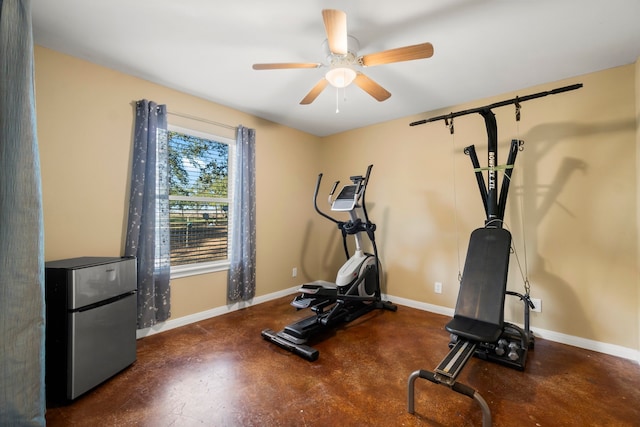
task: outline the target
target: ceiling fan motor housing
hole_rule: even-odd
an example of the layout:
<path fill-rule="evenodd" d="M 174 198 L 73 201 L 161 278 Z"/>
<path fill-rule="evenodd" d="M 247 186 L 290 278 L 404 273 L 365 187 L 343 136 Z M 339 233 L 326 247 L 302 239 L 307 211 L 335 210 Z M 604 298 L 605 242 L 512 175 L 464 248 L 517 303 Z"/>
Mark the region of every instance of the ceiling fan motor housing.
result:
<path fill-rule="evenodd" d="M 329 67 L 340 67 L 358 65 L 357 54 L 360 47 L 359 42 L 355 37 L 348 35 L 347 38 L 347 54 L 345 55 L 335 54 L 331 52 L 329 48 L 328 39 L 325 39 L 322 45 L 323 54 L 326 60 L 325 65 Z"/>

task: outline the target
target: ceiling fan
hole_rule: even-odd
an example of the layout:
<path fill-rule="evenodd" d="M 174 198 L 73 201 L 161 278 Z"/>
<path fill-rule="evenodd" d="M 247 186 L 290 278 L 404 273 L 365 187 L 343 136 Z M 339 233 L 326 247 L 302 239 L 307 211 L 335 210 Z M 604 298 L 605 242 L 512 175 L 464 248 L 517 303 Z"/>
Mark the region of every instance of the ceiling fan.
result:
<path fill-rule="evenodd" d="M 327 54 L 326 63 L 265 63 L 253 64 L 253 70 L 262 70 L 329 67 L 329 71 L 325 75 L 299 103 L 304 105 L 312 103 L 325 88 L 329 84 L 338 88 L 342 88 L 354 83 L 378 101 L 384 101 L 390 97 L 391 93 L 361 72 L 356 67 L 366 67 L 405 61 L 428 58 L 433 55 L 433 47 L 431 43 L 424 43 L 392 49 L 367 55 L 357 56 L 357 51 L 359 47 L 358 40 L 347 34 L 347 20 L 345 11 L 330 9 L 324 9 L 322 13 L 327 39 L 323 45 Z"/>

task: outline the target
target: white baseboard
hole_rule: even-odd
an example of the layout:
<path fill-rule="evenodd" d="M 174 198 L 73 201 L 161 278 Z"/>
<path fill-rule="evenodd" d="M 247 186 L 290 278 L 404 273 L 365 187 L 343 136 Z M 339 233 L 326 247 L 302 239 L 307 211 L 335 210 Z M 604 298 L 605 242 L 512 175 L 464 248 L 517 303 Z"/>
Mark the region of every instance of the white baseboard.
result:
<path fill-rule="evenodd" d="M 258 304 L 296 293 L 299 289 L 299 285 L 294 287 L 262 296 L 257 297 L 251 300 L 222 306 L 174 319 L 159 323 L 151 327 L 137 330 L 136 337 L 138 339 L 151 335 L 173 329 L 193 323 L 204 320 Z"/>
<path fill-rule="evenodd" d="M 640 363 L 640 351 L 625 347 L 613 344 L 600 342 L 544 329 L 540 328 L 530 327 L 535 336 L 551 341 L 573 346 L 610 355 L 635 361 Z M 454 309 L 450 308 L 388 295 L 384 295 L 384 298 L 392 301 L 398 304 L 418 309 L 448 316 L 452 317 L 454 313 Z"/>
<path fill-rule="evenodd" d="M 454 309 L 446 307 L 431 304 L 408 299 L 384 294 L 382 296 L 384 300 L 389 300 L 395 303 L 409 307 L 418 309 L 434 313 L 448 316 L 453 317 L 454 313 Z"/>
<path fill-rule="evenodd" d="M 640 363 L 640 351 L 625 347 L 613 344 L 600 342 L 584 338 L 569 335 L 539 328 L 531 327 L 531 329 L 535 335 L 547 340 L 556 342 L 593 351 L 606 354 L 635 361 Z"/>
<path fill-rule="evenodd" d="M 249 301 L 218 307 L 205 311 L 159 323 L 149 328 L 142 329 L 137 331 L 137 339 L 214 317 L 296 293 L 300 286 L 290 288 L 255 298 Z M 635 361 L 640 363 L 640 351 L 633 349 L 613 344 L 600 342 L 544 329 L 531 327 L 534 335 L 547 340 L 577 347 Z M 454 309 L 385 294 L 383 298 L 397 304 L 451 317 L 454 313 Z"/>

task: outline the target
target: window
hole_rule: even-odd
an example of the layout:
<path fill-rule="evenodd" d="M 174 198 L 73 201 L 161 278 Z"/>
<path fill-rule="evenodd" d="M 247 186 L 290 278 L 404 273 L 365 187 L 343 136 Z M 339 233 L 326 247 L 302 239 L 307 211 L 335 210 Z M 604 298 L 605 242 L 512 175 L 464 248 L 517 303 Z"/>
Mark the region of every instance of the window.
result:
<path fill-rule="evenodd" d="M 226 138 L 169 125 L 167 137 L 168 143 L 169 179 L 170 254 L 172 278 L 221 270 L 229 267 L 229 241 L 230 221 L 229 210 L 232 200 L 232 188 L 233 141 Z"/>

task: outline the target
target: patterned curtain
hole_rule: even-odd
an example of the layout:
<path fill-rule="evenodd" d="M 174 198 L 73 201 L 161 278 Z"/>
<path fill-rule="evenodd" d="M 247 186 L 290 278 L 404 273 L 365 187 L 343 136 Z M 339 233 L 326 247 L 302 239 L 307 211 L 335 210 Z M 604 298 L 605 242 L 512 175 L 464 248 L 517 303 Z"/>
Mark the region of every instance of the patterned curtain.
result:
<path fill-rule="evenodd" d="M 228 300 L 232 302 L 249 300 L 254 297 L 256 284 L 256 246 L 255 213 L 255 130 L 239 126 L 237 131 L 236 148 L 235 180 L 233 187 L 232 226 L 230 244 L 231 248 L 230 261 L 230 268 L 228 278 Z"/>
<path fill-rule="evenodd" d="M 44 251 L 43 222 L 39 154 L 37 139 L 34 82 L 33 44 L 30 0 L 0 0 L 0 296 L 0 425 L 45 425 L 44 362 Z"/>
<path fill-rule="evenodd" d="M 136 256 L 138 265 L 138 329 L 147 328 L 170 317 L 170 251 L 169 222 L 167 129 L 166 106 L 145 100 L 136 102 L 136 113 L 134 133 L 134 143 L 128 224 L 125 246 L 125 256 Z"/>

